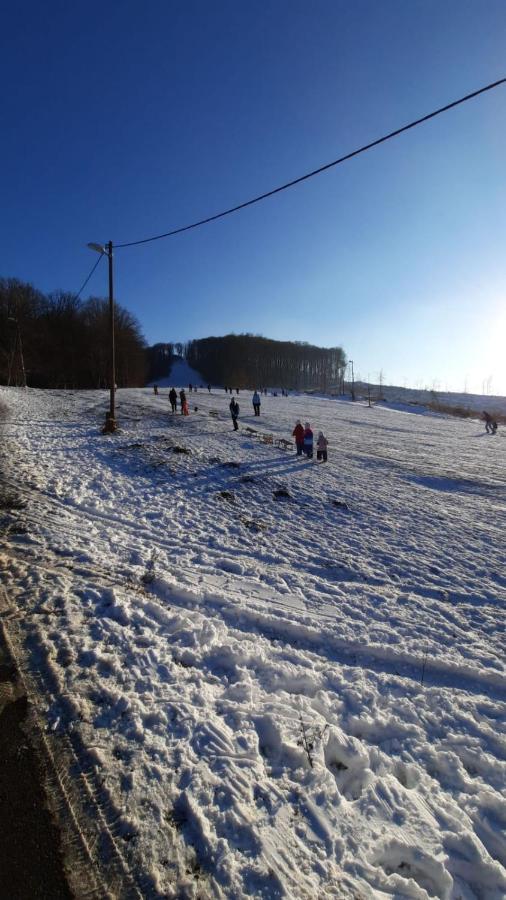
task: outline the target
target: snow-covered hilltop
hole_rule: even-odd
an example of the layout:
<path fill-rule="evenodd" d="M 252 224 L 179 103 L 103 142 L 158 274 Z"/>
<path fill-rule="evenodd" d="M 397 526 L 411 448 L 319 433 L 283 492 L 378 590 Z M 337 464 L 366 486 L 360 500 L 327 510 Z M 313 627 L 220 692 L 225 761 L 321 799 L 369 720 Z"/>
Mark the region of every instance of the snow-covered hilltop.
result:
<path fill-rule="evenodd" d="M 506 432 L 487 436 L 480 422 L 309 397 L 262 397 L 261 418 L 254 418 L 250 392 L 238 394 L 240 432 L 233 433 L 225 392 L 189 394 L 190 416 L 170 415 L 167 388 L 117 391 L 119 432 L 109 437 L 99 433 L 108 398 L 98 392 L 48 392 L 0 388 L 0 403 L 7 407 L 1 453 L 5 492 L 18 501 L 3 505 L 2 578 L 19 613 L 7 625 L 28 666 L 41 673 L 45 721 L 55 735 L 72 735 L 82 748 L 82 765 L 94 767 L 107 811 L 115 811 L 119 848 L 143 896 L 157 898 L 441 898 L 448 900 L 499 900 L 506 896 L 506 697 L 505 632 Z M 298 418 L 329 438 L 329 462 L 317 464 L 282 448 Z"/>
<path fill-rule="evenodd" d="M 190 383 L 199 386 L 205 383 L 200 373 L 196 371 L 188 364 L 184 358 L 180 357 L 176 357 L 172 365 L 171 370 L 169 375 L 151 382 L 149 385 L 156 384 L 160 387 L 169 387 L 173 386 L 180 387 L 188 387 Z"/>

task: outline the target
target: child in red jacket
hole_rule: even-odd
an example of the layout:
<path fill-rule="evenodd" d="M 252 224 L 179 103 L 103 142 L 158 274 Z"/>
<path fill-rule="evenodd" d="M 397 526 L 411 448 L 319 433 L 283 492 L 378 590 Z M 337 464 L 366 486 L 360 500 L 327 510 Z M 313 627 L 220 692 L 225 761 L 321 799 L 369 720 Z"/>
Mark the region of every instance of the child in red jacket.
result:
<path fill-rule="evenodd" d="M 301 456 L 303 452 L 304 440 L 304 429 L 302 425 L 300 420 L 297 420 L 297 423 L 291 435 L 295 437 L 295 441 L 297 450 L 297 456 Z"/>

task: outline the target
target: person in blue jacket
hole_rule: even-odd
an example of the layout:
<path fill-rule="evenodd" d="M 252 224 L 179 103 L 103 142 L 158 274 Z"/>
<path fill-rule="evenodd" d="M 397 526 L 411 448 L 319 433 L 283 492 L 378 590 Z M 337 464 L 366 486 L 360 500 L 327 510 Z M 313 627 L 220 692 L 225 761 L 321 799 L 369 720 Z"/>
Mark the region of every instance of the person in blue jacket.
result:
<path fill-rule="evenodd" d="M 257 390 L 255 390 L 255 391 L 252 398 L 252 402 L 255 416 L 260 416 L 260 409 L 261 401 L 260 396 Z"/>
<path fill-rule="evenodd" d="M 311 429 L 310 423 L 306 422 L 304 430 L 304 451 L 308 459 L 313 458 L 313 432 Z"/>

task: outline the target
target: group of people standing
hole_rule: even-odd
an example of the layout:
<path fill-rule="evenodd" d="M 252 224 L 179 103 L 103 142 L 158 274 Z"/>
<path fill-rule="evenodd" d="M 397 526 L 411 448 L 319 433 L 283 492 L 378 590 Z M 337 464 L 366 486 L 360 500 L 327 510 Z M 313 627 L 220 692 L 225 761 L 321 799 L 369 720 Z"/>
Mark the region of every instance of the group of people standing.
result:
<path fill-rule="evenodd" d="M 292 434 L 295 439 L 297 456 L 305 455 L 308 459 L 312 459 L 314 454 L 314 435 L 309 422 L 304 425 L 298 419 Z M 327 462 L 328 456 L 328 440 L 321 430 L 317 438 L 316 444 L 317 460 Z M 235 397 L 232 397 L 229 405 L 234 431 L 238 431 L 238 419 L 240 411 L 239 405 Z M 259 393 L 255 390 L 252 398 L 252 402 L 255 416 L 260 416 L 261 398 Z"/>
<path fill-rule="evenodd" d="M 304 425 L 298 419 L 292 434 L 295 439 L 297 456 L 302 456 L 304 453 L 308 459 L 313 458 L 314 435 L 309 422 Z M 328 440 L 321 430 L 316 441 L 317 453 L 317 460 L 326 462 L 328 458 Z"/>
<path fill-rule="evenodd" d="M 189 415 L 189 407 L 184 388 L 179 391 L 180 406 L 181 408 L 181 414 L 187 416 Z M 176 414 L 177 411 L 177 402 L 178 396 L 176 390 L 172 387 L 169 393 L 169 399 L 171 406 L 171 411 Z"/>
<path fill-rule="evenodd" d="M 314 454 L 314 435 L 309 422 L 304 425 L 298 419 L 292 434 L 295 439 L 297 456 L 305 455 L 308 459 L 312 459 Z M 326 462 L 328 458 L 328 440 L 321 430 L 316 441 L 317 460 Z M 229 405 L 234 431 L 238 431 L 238 420 L 240 412 L 239 404 L 233 395 Z M 179 396 L 181 414 L 187 416 L 189 412 L 188 403 L 184 389 L 180 389 Z M 251 399 L 255 416 L 260 416 L 261 397 L 256 389 Z M 178 394 L 173 386 L 169 392 L 169 398 L 172 413 L 177 413 Z M 156 388 L 155 393 L 159 393 Z"/>

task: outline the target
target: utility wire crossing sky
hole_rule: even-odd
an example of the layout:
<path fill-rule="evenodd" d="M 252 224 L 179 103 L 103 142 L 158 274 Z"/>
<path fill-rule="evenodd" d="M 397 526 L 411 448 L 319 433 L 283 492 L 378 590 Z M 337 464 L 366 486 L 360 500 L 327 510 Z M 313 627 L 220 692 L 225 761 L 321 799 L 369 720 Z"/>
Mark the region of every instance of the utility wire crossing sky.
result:
<path fill-rule="evenodd" d="M 189 0 L 184 4 L 114 0 L 93 17 L 81 5 L 29 0 L 6 6 L 0 37 L 0 81 L 11 88 L 2 93 L 0 161 L 2 275 L 28 281 L 44 292 L 81 285 L 79 297 L 90 291 L 85 269 L 98 295 L 107 293 L 103 265 L 89 258 L 88 241 L 146 246 L 142 254 L 116 252 L 115 299 L 138 319 L 148 343 L 185 340 L 216 334 L 251 332 L 269 337 L 343 347 L 359 375 L 376 380 L 380 369 L 389 383 L 477 390 L 485 382 L 491 393 L 506 392 L 505 331 L 506 131 L 503 80 L 506 21 L 504 0 L 465 0 L 411 2 L 364 0 L 351 4 L 338 0 L 279 0 L 275 3 L 238 4 L 233 0 Z M 359 148 L 315 169 L 315 160 L 333 160 L 336 148 Z M 173 244 L 160 238 L 185 231 L 186 239 Z M 414 109 L 435 111 L 412 122 Z M 338 171 L 338 163 L 356 156 L 354 165 Z M 435 117 L 430 129 L 413 127 Z M 219 229 L 199 226 L 220 219 Z M 389 139 L 411 129 L 402 142 Z M 231 215 L 248 206 L 248 216 Z M 277 194 L 277 203 L 259 202 Z"/>
<path fill-rule="evenodd" d="M 221 212 L 200 220 L 192 224 L 180 227 L 168 232 L 139 240 L 115 244 L 116 249 L 145 244 L 182 233 L 217 220 L 264 200 L 301 183 L 373 148 L 415 127 L 484 93 L 506 83 L 506 78 L 502 78 L 442 107 L 395 130 L 308 173 L 249 200 Z"/>

